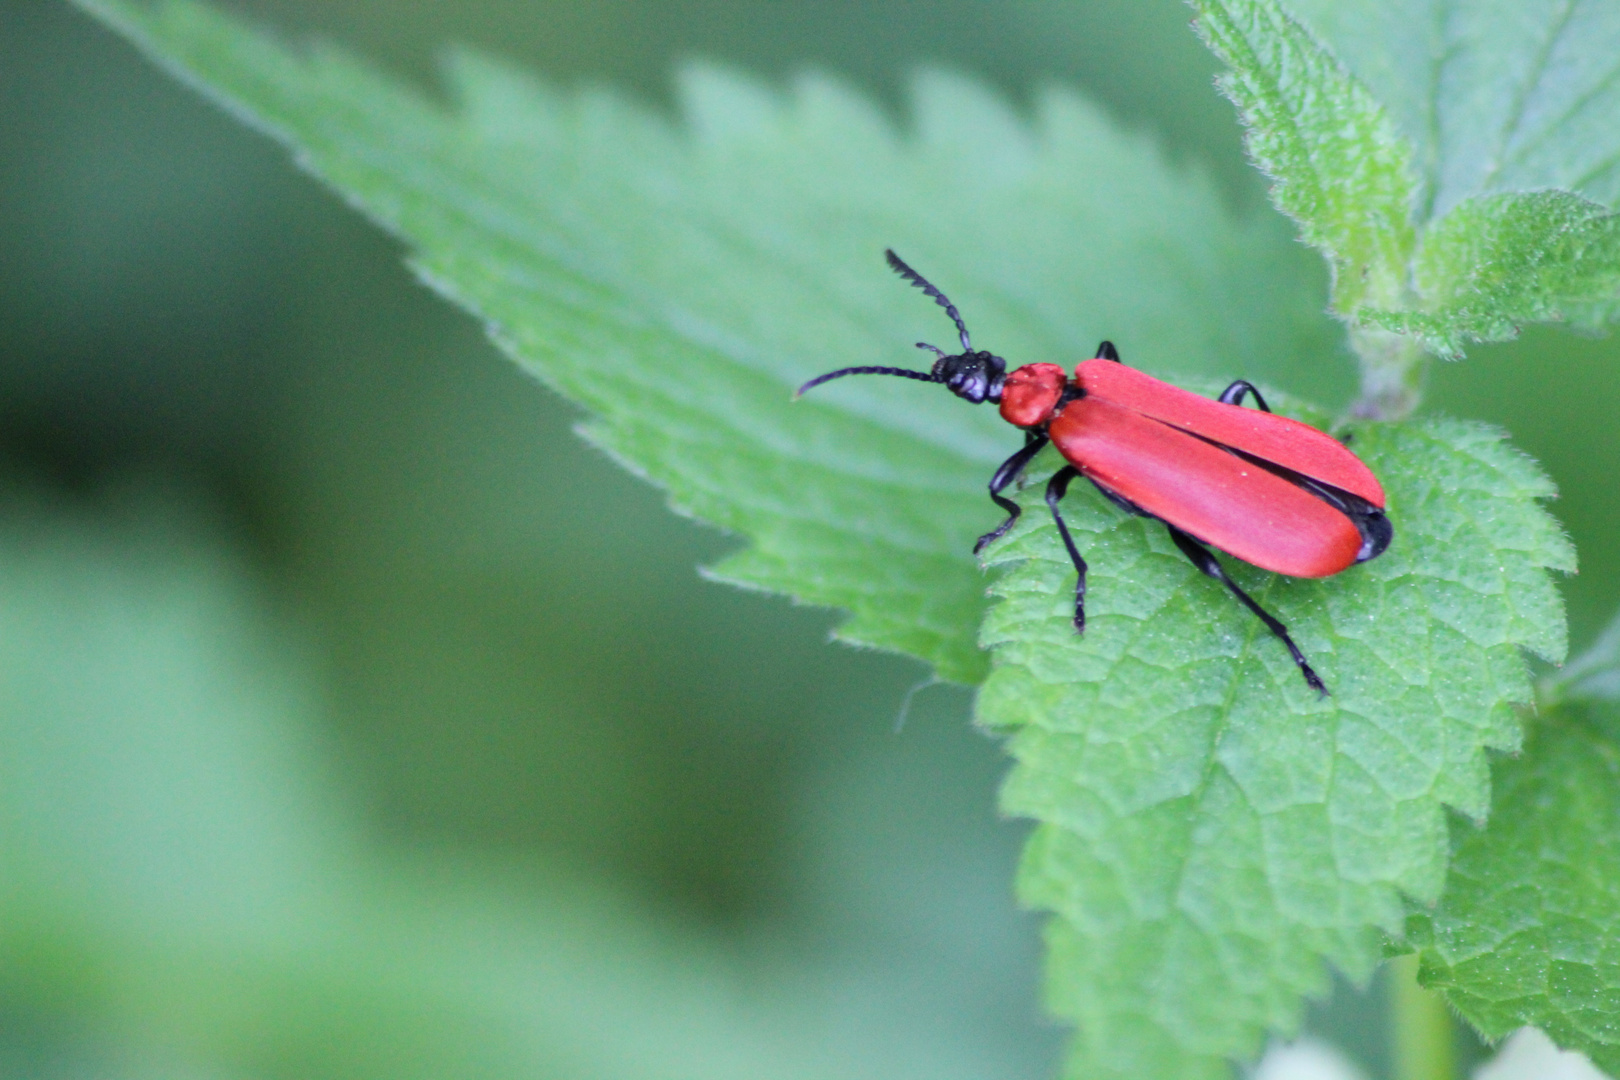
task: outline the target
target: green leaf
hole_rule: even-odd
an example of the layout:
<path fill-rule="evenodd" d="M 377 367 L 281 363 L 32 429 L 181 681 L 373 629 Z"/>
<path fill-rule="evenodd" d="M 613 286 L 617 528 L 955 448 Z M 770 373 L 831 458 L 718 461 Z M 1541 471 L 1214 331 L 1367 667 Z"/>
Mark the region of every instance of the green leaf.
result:
<path fill-rule="evenodd" d="M 1017 442 L 995 415 L 898 379 L 835 384 L 794 405 L 789 392 L 807 376 L 850 363 L 916 364 L 911 341 L 950 338 L 939 311 L 881 268 L 880 249 L 891 244 L 951 294 L 984 345 L 1018 361 L 1079 359 L 1108 335 L 1142 366 L 1231 378 L 1231 358 L 1262 380 L 1289 356 L 1330 353 L 1318 282 L 1274 218 L 1234 222 L 1204 178 L 1168 168 L 1151 144 L 1123 136 L 1092 108 L 1060 92 L 1042 96 L 1031 126 L 970 85 L 936 76 L 920 79 L 906 134 L 837 84 L 811 77 L 784 96 L 703 68 L 685 75 L 681 126 L 601 92 L 558 93 L 491 61 L 461 54 L 449 66 L 458 107 L 445 108 L 328 47 L 295 51 L 195 3 L 82 0 L 161 62 L 298 150 L 301 162 L 406 241 L 424 278 L 483 319 L 517 361 L 587 409 L 586 436 L 667 490 L 676 508 L 740 533 L 752 544 L 714 569 L 717 577 L 851 610 L 844 638 L 922 657 L 947 678 L 978 681 L 987 666 L 975 640 L 986 584 L 968 554 L 974 537 L 996 521 L 983 481 Z M 1077 641 L 1063 614 L 1072 585 L 1048 516 L 1034 513 L 994 558 L 1031 560 L 1005 577 L 984 634 L 999 667 L 980 700 L 985 723 L 1018 731 L 1007 808 L 1041 819 L 1022 880 L 1026 899 L 1054 910 L 1053 1004 L 1084 1025 L 1076 1069 L 1182 1077 L 1254 1051 L 1263 1028 L 1291 1028 L 1305 995 L 1326 987 L 1325 959 L 1363 976 L 1410 896 L 1437 894 L 1447 853 L 1442 804 L 1478 816 L 1486 806 L 1484 747 L 1516 744 L 1513 706 L 1530 693 L 1519 647 L 1562 656 L 1563 613 L 1544 568 L 1572 566 L 1569 547 L 1537 504 L 1552 488 L 1492 431 L 1438 422 L 1420 429 L 1359 428 L 1357 446 L 1386 480 L 1398 536 L 1391 553 L 1336 580 L 1290 583 L 1238 567 L 1237 577 L 1292 622 L 1338 696 L 1318 702 L 1280 648 L 1246 612 L 1170 552 L 1161 533 L 1075 498 L 1095 572 L 1093 630 Z M 1343 236 L 1348 259 L 1390 261 L 1387 236 L 1352 219 L 1329 171 L 1362 163 L 1354 138 L 1335 156 L 1309 158 L 1329 234 Z M 1400 175 L 1387 156 L 1371 163 L 1366 188 L 1396 214 Z"/>
<path fill-rule="evenodd" d="M 1128 344 L 1133 358 L 1195 370 L 1243 354 L 1261 371 L 1295 354 L 1326 351 L 1315 282 L 1272 221 L 1233 222 L 1207 179 L 1169 168 L 1152 144 L 1120 134 L 1092 107 L 1062 92 L 1042 96 L 1032 129 L 975 86 L 935 75 L 917 83 L 915 134 L 900 135 L 871 104 L 824 78 L 805 78 L 789 96 L 704 68 L 683 75 L 684 127 L 604 92 L 558 93 L 499 63 L 462 53 L 447 64 L 458 108 L 450 111 L 327 46 L 292 50 L 198 3 L 83 3 L 173 71 L 299 152 L 299 161 L 408 243 L 422 277 L 482 319 L 517 362 L 590 411 L 584 435 L 668 491 L 673 507 L 745 536 L 751 545 L 709 571 L 714 577 L 850 611 L 839 637 L 920 657 L 949 680 L 979 682 L 987 665 L 974 640 L 986 600 L 970 547 L 996 517 L 983 492 L 988 474 L 1016 444 L 996 414 L 894 379 L 830 386 L 796 405 L 790 392 L 809 376 L 848 363 L 918 365 L 912 341 L 950 338 L 941 314 L 881 264 L 890 244 L 951 293 L 983 343 L 1012 358 L 1080 359 L 1106 334 Z"/>
<path fill-rule="evenodd" d="M 1433 903 L 1447 872 L 1447 806 L 1481 819 L 1489 798 L 1485 748 L 1515 749 L 1520 735 L 1513 705 L 1531 698 L 1521 647 L 1556 660 L 1565 650 L 1560 601 L 1543 568 L 1572 569 L 1572 550 L 1535 501 L 1553 493 L 1550 483 L 1494 431 L 1477 424 L 1437 420 L 1409 426 L 1359 425 L 1353 445 L 1384 480 L 1397 539 L 1382 558 L 1323 581 L 1289 580 L 1233 565 L 1234 576 L 1286 623 L 1334 693 L 1324 701 L 1309 691 L 1282 646 L 1217 584 L 1198 575 L 1155 523 L 1124 517 L 1097 497 L 1071 498 L 1070 519 L 1090 562 L 1087 635 L 1077 644 L 1068 625 L 1073 571 L 1050 529 L 1024 528 L 996 557 L 1028 559 L 998 582 L 984 640 L 996 646 L 996 666 L 980 697 L 981 719 L 1009 733 L 1017 765 L 1004 790 L 1004 809 L 1040 821 L 1019 876 L 1024 901 L 1053 911 L 1051 1004 L 1081 1026 L 1069 1074 L 1084 1078 L 1225 1076 L 1224 1058 L 1253 1055 L 1265 1033 L 1297 1027 L 1302 998 L 1328 989 L 1324 958 L 1355 980 L 1366 978 L 1382 957 L 1380 932 L 1399 934 L 1409 901 Z"/>
<path fill-rule="evenodd" d="M 1567 702 L 1620 702 L 1620 614 L 1617 614 L 1589 648 L 1561 668 L 1541 680 L 1538 690 L 1538 697 L 1543 705 L 1550 707 Z"/>
<path fill-rule="evenodd" d="M 1502 193 L 1562 189 L 1612 207 L 1620 196 L 1620 11 L 1614 5 L 1590 0 L 1354 0 L 1287 0 L 1288 6 L 1382 104 L 1402 137 L 1414 148 L 1413 161 L 1425 191 L 1418 215 L 1423 224 L 1442 217 L 1472 198 Z"/>
<path fill-rule="evenodd" d="M 1365 302 L 1394 307 L 1402 298 L 1406 266 L 1416 243 L 1410 219 L 1416 191 L 1407 148 L 1376 101 L 1273 0 L 1194 0 L 1200 34 L 1228 67 L 1219 84 L 1241 111 L 1250 155 L 1273 180 L 1272 195 L 1276 205 L 1299 224 L 1303 239 L 1323 252 L 1334 272 L 1333 303 L 1340 315 L 1352 316 Z"/>
<path fill-rule="evenodd" d="M 1548 191 L 1521 195 L 1498 195 L 1471 199 L 1461 204 L 1427 230 L 1414 270 L 1418 290 L 1424 299 L 1423 310 L 1411 312 L 1364 311 L 1361 318 L 1369 324 L 1422 337 L 1432 350 L 1444 356 L 1460 356 L 1465 340 L 1494 341 L 1512 338 L 1523 323 L 1565 321 L 1586 329 L 1599 329 L 1620 310 L 1620 219 L 1596 203 L 1565 192 Z"/>
<path fill-rule="evenodd" d="M 101 1076 L 345 1077 L 354 1080 L 510 1080 L 529 1076 L 612 1080 L 983 1080 L 984 1036 L 899 1006 L 850 1025 L 828 1009 L 853 982 L 863 994 L 900 1001 L 916 973 L 856 972 L 776 947 L 750 950 L 644 909 L 558 866 L 501 875 L 488 857 L 458 860 L 364 843 L 368 831 L 327 783 L 334 763 L 320 754 L 316 666 L 211 531 L 161 493 L 134 491 L 68 512 L 1 486 L 0 490 L 0 946 L 1 1053 L 8 1075 Z"/>
<path fill-rule="evenodd" d="M 1497 1039 L 1528 1023 L 1542 1029 L 1560 1046 L 1581 1050 L 1606 1072 L 1620 1073 L 1620 873 L 1620 748 L 1570 709 L 1561 709 L 1541 716 L 1522 756 L 1499 762 L 1494 774 L 1493 805 L 1488 825 L 1480 830 L 1459 822 L 1451 872 L 1443 899 L 1433 912 L 1414 916 L 1409 937 L 1420 946 L 1421 981 L 1440 990 L 1461 1014 L 1489 1038 Z"/>
<path fill-rule="evenodd" d="M 1620 306 L 1620 248 L 1610 216 L 1620 187 L 1620 10 L 1609 4 L 1541 0 L 1487 3 L 1308 0 L 1279 0 L 1196 0 L 1203 34 L 1231 69 L 1223 84 L 1242 110 L 1254 159 L 1278 180 L 1273 196 L 1336 270 L 1335 310 L 1354 323 L 1409 334 L 1439 356 L 1458 357 L 1466 341 L 1506 340 L 1527 322 L 1566 320 L 1593 328 L 1610 321 Z M 1381 347 L 1374 340 L 1361 348 L 1372 355 Z"/>

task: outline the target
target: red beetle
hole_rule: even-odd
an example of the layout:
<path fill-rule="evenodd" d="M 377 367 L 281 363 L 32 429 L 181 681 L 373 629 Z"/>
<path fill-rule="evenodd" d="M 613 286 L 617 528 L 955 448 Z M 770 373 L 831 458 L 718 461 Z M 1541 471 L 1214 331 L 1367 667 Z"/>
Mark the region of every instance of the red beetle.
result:
<path fill-rule="evenodd" d="M 1389 545 L 1394 531 L 1384 514 L 1384 490 L 1365 464 L 1334 438 L 1301 422 L 1273 414 L 1253 385 L 1238 379 L 1213 402 L 1124 366 L 1111 342 L 1103 341 L 1095 358 L 1078 364 L 1072 378 L 1058 364 L 1034 363 L 1007 372 L 1003 358 L 974 348 L 957 309 L 941 292 L 889 250 L 889 266 L 943 306 L 958 329 L 963 352 L 952 355 L 924 342 L 917 345 L 938 356 L 930 372 L 868 366 L 839 369 L 805 383 L 798 393 L 847 374 L 883 374 L 942 384 L 967 402 L 998 401 L 1003 419 L 1025 431 L 1025 445 L 999 467 L 988 484 L 991 499 L 1010 515 L 999 527 L 979 538 L 974 552 L 1008 532 L 1021 510 L 1002 493 L 1049 441 L 1068 461 L 1047 483 L 1046 500 L 1077 573 L 1074 626 L 1083 632 L 1086 567 L 1058 508 L 1074 477 L 1089 478 L 1105 497 L 1126 512 L 1163 521 L 1176 545 L 1201 571 L 1224 585 L 1285 644 L 1309 686 L 1325 695 L 1327 690 L 1285 628 L 1229 577 L 1206 544 L 1261 568 L 1295 577 L 1323 578 L 1380 555 Z M 1250 394 L 1259 409 L 1241 407 Z"/>

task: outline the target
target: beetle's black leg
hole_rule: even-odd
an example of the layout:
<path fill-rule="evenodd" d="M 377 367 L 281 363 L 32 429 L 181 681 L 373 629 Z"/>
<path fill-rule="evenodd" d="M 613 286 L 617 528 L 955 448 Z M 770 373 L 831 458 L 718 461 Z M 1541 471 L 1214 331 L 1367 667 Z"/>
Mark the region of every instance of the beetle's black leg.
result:
<path fill-rule="evenodd" d="M 1079 552 L 1058 507 L 1070 482 L 1081 474 L 1072 466 L 1065 466 L 1053 475 L 1048 483 L 1045 498 L 1065 546 L 1077 573 L 1075 597 L 1075 612 L 1073 621 L 1076 631 L 1083 633 L 1085 628 L 1084 599 L 1086 586 L 1087 564 Z"/>
<path fill-rule="evenodd" d="M 993 476 L 989 484 L 990 498 L 1010 515 L 999 526 L 979 538 L 972 549 L 977 555 L 984 547 L 1002 537 L 1013 525 L 1021 514 L 1021 506 L 1000 494 L 1004 489 L 1016 480 L 1028 463 L 1048 443 L 1048 436 L 1031 431 L 1026 431 L 1026 444 L 1002 463 Z"/>
<path fill-rule="evenodd" d="M 1099 344 L 1094 358 L 1122 362 L 1118 352 L 1112 341 L 1104 340 Z"/>
<path fill-rule="evenodd" d="M 1252 384 L 1245 380 L 1239 380 L 1235 381 L 1226 388 L 1217 399 L 1221 402 L 1228 404 L 1241 405 L 1245 395 L 1252 394 L 1259 409 L 1267 412 L 1271 411 L 1261 394 Z"/>
<path fill-rule="evenodd" d="M 1201 572 L 1225 585 L 1230 592 L 1256 615 L 1277 638 L 1286 646 L 1308 685 L 1324 697 L 1328 696 L 1328 690 L 1295 643 L 1281 622 L 1267 612 L 1228 576 L 1215 557 L 1205 546 L 1188 534 L 1166 523 L 1171 539 Z"/>

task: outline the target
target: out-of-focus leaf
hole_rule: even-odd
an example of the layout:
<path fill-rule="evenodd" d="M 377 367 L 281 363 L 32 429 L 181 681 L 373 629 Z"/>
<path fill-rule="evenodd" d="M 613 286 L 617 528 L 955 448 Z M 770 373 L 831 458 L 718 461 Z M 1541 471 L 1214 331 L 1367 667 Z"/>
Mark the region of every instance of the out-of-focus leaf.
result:
<path fill-rule="evenodd" d="M 1616 615 L 1590 647 L 1563 667 L 1541 680 L 1539 696 L 1543 704 L 1551 706 L 1567 701 L 1604 702 L 1620 701 L 1620 614 Z"/>
<path fill-rule="evenodd" d="M 1043 96 L 1030 126 L 975 86 L 936 75 L 917 83 L 915 133 L 902 135 L 870 104 L 824 78 L 806 78 L 787 96 L 708 69 L 689 69 L 682 82 L 686 126 L 680 128 L 604 92 L 558 93 L 492 60 L 458 53 L 448 67 L 459 108 L 448 110 L 328 47 L 293 51 L 197 4 L 84 3 L 166 66 L 297 150 L 303 163 L 412 246 L 414 263 L 432 284 L 488 321 L 497 340 L 524 366 L 591 411 L 585 435 L 667 490 L 676 508 L 742 534 L 752 543 L 713 569 L 716 577 L 850 610 L 841 637 L 921 657 L 948 679 L 976 683 L 986 668 L 974 639 L 985 601 L 971 543 L 996 517 L 982 491 L 989 472 L 1017 443 L 991 409 L 973 410 L 940 391 L 880 378 L 829 387 L 794 405 L 790 391 L 809 376 L 847 364 L 920 365 L 912 341 L 952 339 L 939 312 L 882 267 L 882 247 L 892 245 L 951 294 L 983 345 L 1018 361 L 1080 359 L 1110 335 L 1141 364 L 1208 370 L 1242 356 L 1246 371 L 1276 370 L 1286 357 L 1328 351 L 1316 283 L 1272 219 L 1235 223 L 1206 178 L 1168 167 L 1152 145 L 1120 133 L 1090 105 L 1057 91 Z"/>
<path fill-rule="evenodd" d="M 1505 1040 L 1494 1057 L 1474 1071 L 1472 1080 L 1608 1080 L 1607 1075 L 1596 1068 L 1586 1056 L 1574 1051 L 1562 1051 L 1539 1029 L 1528 1027 L 1520 1030 Z"/>
<path fill-rule="evenodd" d="M 981 718 L 1012 736 L 1017 765 L 1004 792 L 1005 809 L 1040 821 L 1019 876 L 1023 899 L 1051 911 L 1051 1003 L 1080 1026 L 1069 1074 L 1078 1078 L 1225 1077 L 1228 1059 L 1256 1054 L 1265 1032 L 1296 1029 L 1303 997 L 1327 991 L 1326 959 L 1354 979 L 1365 979 L 1382 957 L 1380 932 L 1399 934 L 1409 899 L 1432 904 L 1446 879 L 1447 806 L 1481 819 L 1489 796 L 1486 749 L 1514 749 L 1520 736 L 1514 707 L 1531 699 L 1521 648 L 1556 659 L 1564 650 L 1561 603 L 1545 568 L 1571 569 L 1574 553 L 1537 500 L 1553 493 L 1548 481 L 1493 430 L 1459 421 L 1356 427 L 1354 446 L 1384 480 L 1397 538 L 1385 556 L 1335 577 L 1313 582 L 1283 579 L 1233 564 L 1234 576 L 1284 621 L 1334 693 L 1324 701 L 1308 690 L 1284 648 L 1216 583 L 1200 577 L 1157 524 L 1126 517 L 1097 497 L 1069 500 L 1069 519 L 1088 561 L 1088 632 L 1077 647 L 1071 626 L 1073 570 L 1055 537 L 1046 529 L 1022 530 L 997 556 L 1029 560 L 999 581 L 985 631 L 997 664 L 980 697 Z"/>
<path fill-rule="evenodd" d="M 839 1014 L 837 973 L 808 964 L 794 967 L 646 911 L 564 873 L 514 886 L 485 864 L 388 861 L 362 845 L 359 830 L 322 780 L 309 664 L 240 568 L 201 526 L 164 501 L 134 496 L 99 513 L 68 513 L 9 496 L 0 530 L 0 838 L 0 1062 L 19 1075 L 466 1078 L 560 1077 L 581 1080 L 785 1080 L 1011 1076 L 1005 1064 L 973 1039 L 891 1012 L 878 1037 Z M 882 981 L 858 987 L 875 997 L 896 995 Z"/>
<path fill-rule="evenodd" d="M 1421 224 L 1440 218 L 1470 199 L 1502 193 L 1562 189 L 1611 207 L 1620 197 L 1620 8 L 1601 0 L 1285 0 L 1289 9 L 1310 28 L 1382 105 L 1401 136 L 1413 147 L 1412 161 L 1424 192 L 1416 213 Z"/>

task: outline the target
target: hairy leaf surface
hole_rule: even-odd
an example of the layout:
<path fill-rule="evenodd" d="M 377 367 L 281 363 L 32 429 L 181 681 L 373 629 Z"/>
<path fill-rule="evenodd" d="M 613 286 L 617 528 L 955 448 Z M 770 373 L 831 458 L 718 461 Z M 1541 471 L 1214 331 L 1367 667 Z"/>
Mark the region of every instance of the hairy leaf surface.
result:
<path fill-rule="evenodd" d="M 1450 878 L 1438 909 L 1412 918 L 1411 937 L 1420 947 L 1422 982 L 1443 990 L 1454 1007 L 1489 1038 L 1499 1038 L 1528 1023 L 1542 1029 L 1561 1046 L 1581 1050 L 1608 1073 L 1620 1073 L 1620 751 L 1612 736 L 1584 718 L 1578 707 L 1565 706 L 1540 719 L 1522 756 L 1500 762 L 1494 774 L 1495 790 L 1490 820 L 1483 830 L 1460 825 Z"/>
<path fill-rule="evenodd" d="M 1460 356 L 1465 340 L 1503 340 L 1514 336 L 1521 324 L 1561 320 L 1586 329 L 1599 329 L 1620 309 L 1620 218 L 1597 204 L 1567 192 L 1549 191 L 1518 195 L 1499 195 L 1472 199 L 1458 206 L 1428 229 L 1413 271 L 1426 308 L 1415 312 L 1365 312 L 1362 317 L 1371 324 L 1422 336 L 1441 356 Z"/>
<path fill-rule="evenodd" d="M 1356 427 L 1353 444 L 1384 480 L 1397 538 L 1385 556 L 1322 582 L 1288 580 L 1229 563 L 1233 576 L 1285 622 L 1334 693 L 1324 701 L 1308 690 L 1284 648 L 1216 582 L 1200 577 L 1157 524 L 1128 517 L 1093 493 L 1069 497 L 1069 515 L 1090 564 L 1087 635 L 1077 644 L 1070 625 L 1073 573 L 1052 531 L 1027 528 L 996 555 L 1028 560 L 1000 580 L 984 634 L 997 662 L 979 702 L 984 721 L 1010 733 L 1017 765 L 1004 790 L 1005 809 L 1040 821 L 1020 874 L 1022 898 L 1052 912 L 1052 1005 L 1081 1026 L 1070 1075 L 1089 1078 L 1225 1076 L 1224 1058 L 1254 1054 L 1264 1032 L 1294 1029 L 1304 996 L 1326 992 L 1325 958 L 1354 979 L 1364 979 L 1381 958 L 1381 931 L 1399 934 L 1409 901 L 1434 902 L 1447 870 L 1447 805 L 1477 819 L 1488 809 L 1487 749 L 1514 749 L 1520 736 L 1513 705 L 1531 697 L 1520 648 L 1557 659 L 1564 650 L 1561 604 L 1544 568 L 1572 568 L 1573 551 L 1535 501 L 1553 491 L 1543 476 L 1489 428 L 1452 420 L 1418 425 Z"/>
<path fill-rule="evenodd" d="M 1620 8 L 1600 0 L 1495 0 L 1491 2 L 1356 0 L 1196 0 L 1202 33 L 1231 69 L 1222 83 L 1242 111 L 1252 155 L 1277 181 L 1273 196 L 1336 270 L 1335 308 L 1346 319 L 1414 336 L 1439 356 L 1457 357 L 1468 340 L 1504 340 L 1530 321 L 1571 321 L 1591 328 L 1609 322 L 1620 305 L 1620 251 L 1611 214 L 1620 185 Z"/>
<path fill-rule="evenodd" d="M 1244 116 L 1249 153 L 1274 182 L 1271 194 L 1278 207 L 1298 223 L 1304 240 L 1321 250 L 1334 272 L 1334 305 L 1341 314 L 1352 314 L 1365 302 L 1390 305 L 1399 301 L 1405 267 L 1414 246 L 1410 207 L 1416 195 L 1407 145 L 1400 139 L 1377 101 L 1272 0 L 1194 0 L 1200 34 L 1229 68 L 1219 83 Z"/>

